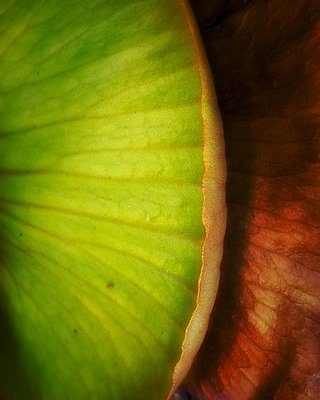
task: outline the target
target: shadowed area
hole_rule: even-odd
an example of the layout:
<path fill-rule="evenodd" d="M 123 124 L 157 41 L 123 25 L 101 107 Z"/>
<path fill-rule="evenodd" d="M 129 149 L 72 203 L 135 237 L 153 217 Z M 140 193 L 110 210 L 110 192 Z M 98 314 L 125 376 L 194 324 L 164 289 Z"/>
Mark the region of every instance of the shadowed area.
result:
<path fill-rule="evenodd" d="M 19 394 L 22 397 L 31 398 L 37 391 L 37 382 L 35 382 L 28 372 L 28 368 L 24 363 L 21 357 L 19 343 L 16 337 L 15 331 L 8 313 L 8 306 L 3 289 L 0 283 L 0 389 L 0 399 L 5 400 L 9 399 L 8 395 L 12 390 L 14 388 L 18 388 Z M 0 245 L 0 268 L 3 268 L 3 257 L 4 249 Z M 3 239 L 2 232 L 0 232 L 0 243 L 4 243 Z M 30 386 L 26 387 L 23 382 L 29 382 Z M 17 381 L 17 377 L 19 377 L 19 382 Z"/>
<path fill-rule="evenodd" d="M 0 335 L 0 383 L 2 390 L 0 394 L 0 400 L 7 400 L 6 393 L 18 384 L 14 378 L 15 376 L 24 377 L 23 381 L 29 380 L 27 368 L 23 368 L 19 354 L 19 346 L 18 346 L 8 317 L 2 309 L 0 309 L 0 322 L 1 326 Z M 30 398 L 30 395 L 25 388 L 20 388 L 21 397 L 23 394 Z M 34 385 L 35 389 L 36 385 Z"/>
<path fill-rule="evenodd" d="M 224 124 L 228 170 L 227 198 L 229 214 L 220 288 L 207 336 L 189 377 L 189 384 L 199 399 L 210 400 L 220 399 L 233 400 L 259 399 L 264 400 L 318 399 L 320 395 L 319 371 L 320 367 L 320 270 L 319 123 L 319 81 L 320 6 L 317 1 L 213 1 L 192 1 L 198 20 L 213 73 Z"/>

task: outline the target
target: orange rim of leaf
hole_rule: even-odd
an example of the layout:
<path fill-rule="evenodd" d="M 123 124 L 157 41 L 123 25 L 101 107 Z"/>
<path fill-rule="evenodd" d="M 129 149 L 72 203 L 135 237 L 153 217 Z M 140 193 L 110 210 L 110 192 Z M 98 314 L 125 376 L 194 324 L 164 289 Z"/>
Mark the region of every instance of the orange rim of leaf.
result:
<path fill-rule="evenodd" d="M 211 311 L 215 301 L 220 275 L 220 264 L 222 256 L 223 244 L 226 222 L 225 186 L 226 174 L 226 168 L 222 124 L 217 104 L 211 72 L 206 57 L 197 25 L 190 6 L 185 0 L 179 0 L 180 6 L 195 49 L 195 61 L 197 65 L 201 82 L 201 109 L 203 136 L 203 146 L 204 174 L 202 182 L 203 203 L 202 220 L 206 232 L 202 252 L 202 265 L 198 285 L 197 302 L 187 327 L 182 345 L 180 358 L 175 367 L 172 380 L 172 386 L 168 399 L 172 396 L 179 385 L 186 376 L 205 336 Z"/>

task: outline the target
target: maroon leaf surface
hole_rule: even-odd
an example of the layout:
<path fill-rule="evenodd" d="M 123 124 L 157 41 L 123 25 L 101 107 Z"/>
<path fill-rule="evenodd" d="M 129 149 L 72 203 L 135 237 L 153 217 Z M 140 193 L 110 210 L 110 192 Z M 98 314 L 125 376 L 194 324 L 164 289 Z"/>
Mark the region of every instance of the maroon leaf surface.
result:
<path fill-rule="evenodd" d="M 224 124 L 228 167 L 228 223 L 220 289 L 206 338 L 186 383 L 199 399 L 245 400 L 250 399 L 320 399 L 320 145 L 319 136 L 320 114 L 320 2 L 316 0 L 239 0 L 219 1 L 193 0 L 192 4 L 196 13 L 213 73 Z"/>

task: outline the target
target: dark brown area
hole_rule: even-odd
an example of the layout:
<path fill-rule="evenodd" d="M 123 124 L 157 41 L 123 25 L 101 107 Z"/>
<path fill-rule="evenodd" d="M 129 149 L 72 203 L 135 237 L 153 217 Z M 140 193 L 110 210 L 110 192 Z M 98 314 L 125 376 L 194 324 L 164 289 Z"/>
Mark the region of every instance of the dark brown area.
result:
<path fill-rule="evenodd" d="M 320 4 L 317 0 L 295 1 L 284 0 L 222 1 L 193 0 L 192 4 L 198 20 L 215 81 L 216 89 L 224 124 L 228 170 L 227 199 L 229 212 L 220 288 L 207 335 L 187 382 L 200 399 L 245 400 L 249 399 L 270 400 L 319 399 L 320 395 L 320 167 L 319 159 L 320 85 Z"/>

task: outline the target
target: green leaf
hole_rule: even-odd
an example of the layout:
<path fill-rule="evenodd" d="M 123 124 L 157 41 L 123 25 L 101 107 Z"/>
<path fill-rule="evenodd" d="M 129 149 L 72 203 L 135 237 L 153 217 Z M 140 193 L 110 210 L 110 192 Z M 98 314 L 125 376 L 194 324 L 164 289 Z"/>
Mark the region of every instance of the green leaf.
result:
<path fill-rule="evenodd" d="M 184 4 L 174 1 L 26 1 L 3 1 L 0 6 L 0 187 L 0 316 L 1 320 L 0 371 L 0 395 L 5 399 L 59 400 L 70 399 L 164 399 L 186 372 L 179 372 L 172 378 L 179 358 L 185 371 L 203 335 L 217 285 L 224 221 L 223 195 L 224 165 L 218 117 L 214 120 L 204 64 Z M 221 218 L 220 226 L 210 229 L 213 207 Z M 206 274 L 202 264 L 208 264 L 211 270 Z M 201 287 L 206 287 L 204 307 Z M 184 360 L 182 350 L 189 356 Z M 186 332 L 192 337 L 188 342 Z"/>

